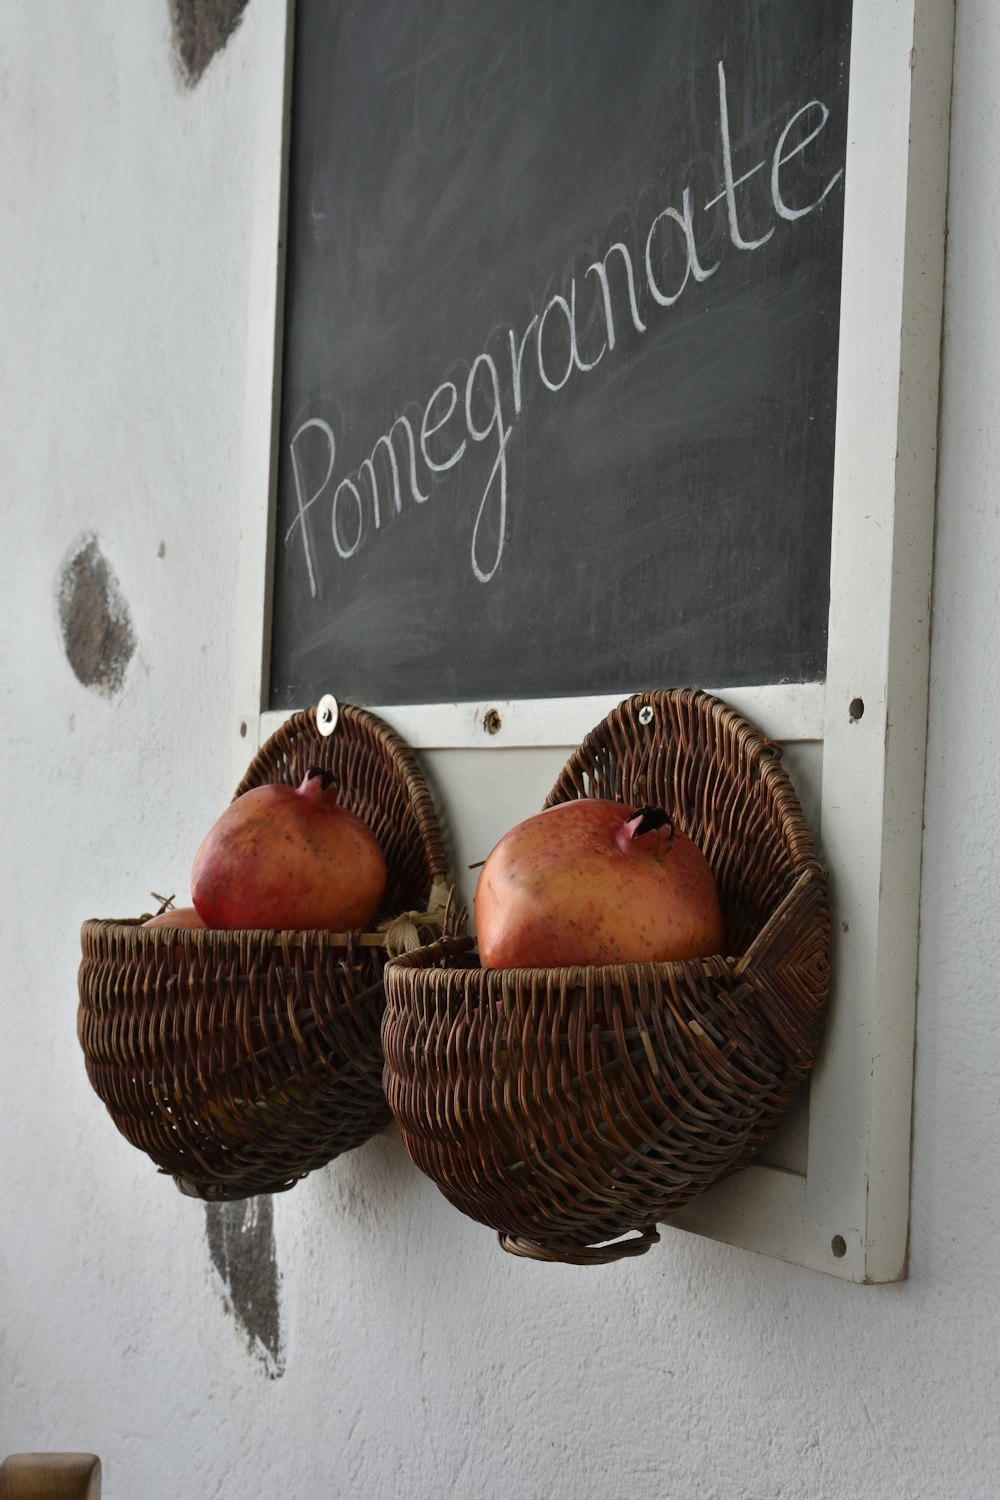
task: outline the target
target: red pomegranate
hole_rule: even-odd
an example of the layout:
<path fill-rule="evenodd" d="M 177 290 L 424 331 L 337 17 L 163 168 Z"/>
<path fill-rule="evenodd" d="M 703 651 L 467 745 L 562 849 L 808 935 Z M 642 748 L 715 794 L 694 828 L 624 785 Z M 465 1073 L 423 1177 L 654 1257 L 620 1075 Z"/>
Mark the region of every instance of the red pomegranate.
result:
<path fill-rule="evenodd" d="M 298 788 L 277 784 L 253 788 L 231 803 L 209 831 L 197 852 L 192 875 L 192 900 L 207 926 L 226 929 L 251 928 L 352 930 L 368 926 L 377 913 L 387 882 L 386 863 L 376 838 L 364 822 L 339 804 L 330 773 L 311 767 Z"/>
<path fill-rule="evenodd" d="M 495 847 L 481 869 L 473 907 L 482 966 L 491 968 L 603 965 L 627 962 L 685 960 L 722 951 L 723 921 L 713 875 L 703 852 L 658 808 L 635 809 L 610 800 L 583 799 L 559 804 L 515 826 Z"/>

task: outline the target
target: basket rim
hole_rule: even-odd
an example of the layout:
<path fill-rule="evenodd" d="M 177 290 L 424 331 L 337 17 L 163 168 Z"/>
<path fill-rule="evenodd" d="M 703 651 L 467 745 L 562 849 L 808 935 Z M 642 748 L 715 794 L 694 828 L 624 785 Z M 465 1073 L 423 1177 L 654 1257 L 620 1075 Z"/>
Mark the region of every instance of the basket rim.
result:
<path fill-rule="evenodd" d="M 251 945 L 288 949 L 315 946 L 336 947 L 389 948 L 389 926 L 405 917 L 412 917 L 415 926 L 446 923 L 455 906 L 450 900 L 437 910 L 405 912 L 387 919 L 384 928 L 339 930 L 320 928 L 265 928 L 171 927 L 149 928 L 144 925 L 153 914 L 125 917 L 88 917 L 81 922 L 81 936 L 138 937 L 141 943 L 153 946 L 189 946 L 197 950 Z"/>
<path fill-rule="evenodd" d="M 738 959 L 722 954 L 707 955 L 697 959 L 664 961 L 631 961 L 601 965 L 558 965 L 493 968 L 471 965 L 458 970 L 446 968 L 447 960 L 478 950 L 478 943 L 474 933 L 443 937 L 410 952 L 391 958 L 387 967 L 387 973 L 394 968 L 416 969 L 425 971 L 429 978 L 456 972 L 480 975 L 497 982 L 514 983 L 519 977 L 530 976 L 534 979 L 548 980 L 557 977 L 570 983 L 577 983 L 594 974 L 605 975 L 620 972 L 636 977 L 652 973 L 662 974 L 696 971 L 700 973 L 722 974 L 731 971 Z"/>
<path fill-rule="evenodd" d="M 469 965 L 457 970 L 447 968 L 448 960 L 462 957 L 479 949 L 475 934 L 446 934 L 410 952 L 390 957 L 387 966 L 387 979 L 394 968 L 423 970 L 428 977 L 458 972 L 483 976 L 485 982 L 514 984 L 527 977 L 532 984 L 558 982 L 571 986 L 585 984 L 592 975 L 621 975 L 636 981 L 654 975 L 661 978 L 697 974 L 703 977 L 721 977 L 727 974 L 738 980 L 752 970 L 756 962 L 766 963 L 766 954 L 757 959 L 780 915 L 797 900 L 806 886 L 817 880 L 826 888 L 826 871 L 814 859 L 802 870 L 780 905 L 754 937 L 741 955 L 711 954 L 684 960 L 666 960 L 626 961 L 601 965 L 560 965 L 495 967 Z"/>

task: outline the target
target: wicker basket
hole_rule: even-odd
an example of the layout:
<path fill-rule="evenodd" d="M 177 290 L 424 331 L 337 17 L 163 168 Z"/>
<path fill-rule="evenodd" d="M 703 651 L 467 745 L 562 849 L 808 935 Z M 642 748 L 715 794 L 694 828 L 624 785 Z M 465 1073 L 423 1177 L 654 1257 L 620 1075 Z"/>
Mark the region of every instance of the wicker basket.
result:
<path fill-rule="evenodd" d="M 827 883 L 777 747 L 718 699 L 691 690 L 645 694 L 626 701 L 590 734 L 568 763 L 545 804 L 592 796 L 667 807 L 704 850 L 715 872 L 726 923 L 726 954 L 696 961 L 579 968 L 483 970 L 472 937 L 445 938 L 388 965 L 383 1033 L 386 1096 L 411 1157 L 459 1210 L 496 1229 L 506 1251 L 545 1260 L 595 1264 L 645 1252 L 659 1237 L 655 1225 L 751 1159 L 780 1124 L 816 1057 L 828 993 L 830 928 Z"/>
<path fill-rule="evenodd" d="M 431 798 L 410 748 L 376 716 L 344 705 L 334 735 L 319 734 L 314 709 L 292 716 L 258 752 L 236 793 L 270 782 L 298 785 L 312 764 L 332 772 L 343 804 L 366 821 L 380 842 L 389 872 L 380 931 L 348 933 L 145 929 L 140 918 L 128 921 L 89 920 L 82 927 L 78 1030 L 90 1081 L 125 1138 L 142 1150 L 188 1194 L 207 1199 L 234 1199 L 286 1190 L 302 1177 L 367 1139 L 390 1121 L 381 1086 L 380 1024 L 384 1005 L 383 972 L 390 949 L 416 945 L 437 933 L 464 931 L 464 914 L 451 903 L 441 836 Z"/>

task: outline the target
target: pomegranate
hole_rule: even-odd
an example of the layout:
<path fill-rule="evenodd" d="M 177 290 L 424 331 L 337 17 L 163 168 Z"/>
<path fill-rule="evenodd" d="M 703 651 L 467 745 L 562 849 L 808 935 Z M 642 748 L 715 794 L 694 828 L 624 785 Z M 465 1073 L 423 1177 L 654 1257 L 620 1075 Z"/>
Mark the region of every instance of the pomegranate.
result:
<path fill-rule="evenodd" d="M 141 924 L 144 928 L 165 929 L 178 929 L 182 928 L 199 929 L 205 928 L 206 924 L 195 908 L 191 907 L 167 908 Z"/>
<path fill-rule="evenodd" d="M 634 809 L 610 800 L 586 799 L 559 804 L 520 823 L 503 837 L 482 865 L 473 910 L 481 961 L 486 968 L 535 967 L 682 960 L 722 951 L 723 922 L 713 875 L 704 855 L 662 809 Z"/>
<path fill-rule="evenodd" d="M 339 804 L 330 773 L 311 767 L 298 788 L 275 784 L 252 788 L 231 804 L 210 829 L 196 855 L 192 877 L 192 902 L 210 927 L 351 930 L 367 926 L 376 915 L 386 887 L 387 870 L 379 844 L 367 824 Z"/>

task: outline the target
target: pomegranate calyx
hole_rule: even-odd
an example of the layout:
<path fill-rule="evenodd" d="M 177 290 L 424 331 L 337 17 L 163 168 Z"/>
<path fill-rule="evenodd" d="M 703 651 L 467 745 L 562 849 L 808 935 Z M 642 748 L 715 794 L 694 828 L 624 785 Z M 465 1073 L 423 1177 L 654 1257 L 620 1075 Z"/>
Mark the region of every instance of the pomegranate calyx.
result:
<path fill-rule="evenodd" d="M 320 766 L 311 765 L 306 772 L 305 783 L 311 782 L 314 778 L 320 778 L 321 789 L 324 793 L 333 785 L 334 779 L 332 772 Z"/>
<path fill-rule="evenodd" d="M 631 839 L 665 828 L 668 839 L 672 839 L 674 832 L 674 821 L 672 816 L 664 810 L 653 806 L 646 806 L 641 808 L 627 820 Z"/>
<path fill-rule="evenodd" d="M 671 815 L 662 809 L 650 806 L 645 806 L 637 810 L 628 812 L 624 822 L 617 829 L 614 836 L 615 843 L 621 853 L 627 855 L 636 840 L 650 834 L 658 834 L 662 831 L 668 847 L 672 844 L 675 830 L 674 821 Z"/>

